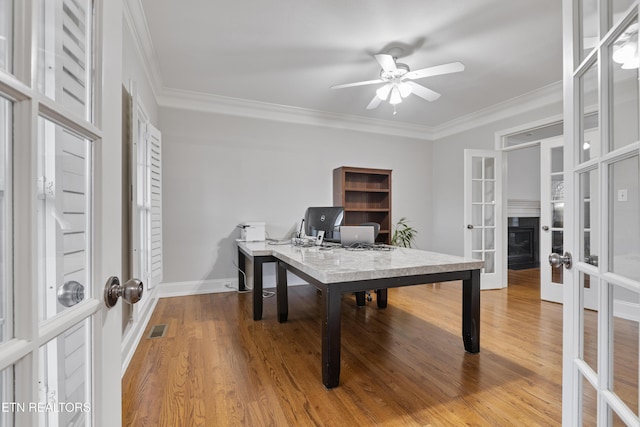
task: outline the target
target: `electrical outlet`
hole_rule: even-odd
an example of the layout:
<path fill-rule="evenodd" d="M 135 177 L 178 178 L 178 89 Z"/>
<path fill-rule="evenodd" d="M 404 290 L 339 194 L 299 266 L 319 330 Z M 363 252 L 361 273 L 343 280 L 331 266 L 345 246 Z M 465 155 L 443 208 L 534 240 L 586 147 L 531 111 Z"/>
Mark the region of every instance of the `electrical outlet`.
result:
<path fill-rule="evenodd" d="M 618 190 L 618 201 L 621 202 L 627 202 L 628 200 L 628 194 L 627 189 L 622 189 Z"/>

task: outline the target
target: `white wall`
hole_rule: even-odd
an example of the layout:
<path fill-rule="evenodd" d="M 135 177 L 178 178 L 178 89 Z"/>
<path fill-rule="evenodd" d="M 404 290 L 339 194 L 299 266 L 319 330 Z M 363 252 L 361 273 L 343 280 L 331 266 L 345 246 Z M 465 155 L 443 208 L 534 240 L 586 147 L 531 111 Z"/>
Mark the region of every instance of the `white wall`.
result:
<path fill-rule="evenodd" d="M 540 201 L 540 147 L 528 147 L 530 148 L 521 149 L 508 152 L 506 157 L 508 162 L 508 179 L 506 183 L 508 190 L 508 200 L 519 200 Z"/>
<path fill-rule="evenodd" d="M 148 80 L 141 57 L 134 41 L 134 37 L 129 26 L 124 19 L 123 32 L 123 85 L 129 92 L 129 82 L 132 81 L 136 83 L 138 95 L 144 107 L 145 111 L 149 116 L 150 122 L 158 127 L 158 108 L 151 85 Z"/>
<path fill-rule="evenodd" d="M 553 105 L 503 119 L 473 129 L 436 140 L 433 145 L 433 196 L 432 203 L 434 207 L 433 214 L 434 224 L 431 247 L 434 251 L 463 256 L 464 252 L 464 233 L 465 229 L 463 205 L 464 177 L 464 149 L 480 149 L 491 150 L 495 149 L 495 133 L 521 125 L 557 115 L 562 113 L 562 104 L 559 102 Z"/>
<path fill-rule="evenodd" d="M 266 221 L 268 235 L 273 238 L 287 237 L 297 228 L 306 208 L 312 205 L 332 205 L 332 170 L 340 166 L 350 166 L 392 169 L 392 212 L 394 221 L 405 215 L 418 230 L 417 246 L 424 249 L 431 248 L 431 186 L 432 145 L 427 141 L 359 132 L 167 108 L 160 108 L 160 126 L 163 137 L 163 181 L 164 282 L 176 282 L 234 278 L 238 276 L 233 264 L 236 256 L 234 239 L 239 237 L 238 223 L 249 221 Z"/>

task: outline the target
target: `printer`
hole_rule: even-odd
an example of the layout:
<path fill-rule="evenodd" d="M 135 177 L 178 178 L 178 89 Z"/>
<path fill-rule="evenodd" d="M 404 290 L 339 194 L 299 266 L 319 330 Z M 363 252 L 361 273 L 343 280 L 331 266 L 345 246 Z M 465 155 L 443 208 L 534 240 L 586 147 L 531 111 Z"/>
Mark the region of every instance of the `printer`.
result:
<path fill-rule="evenodd" d="M 245 222 L 237 225 L 238 228 L 240 228 L 241 232 L 240 240 L 249 242 L 252 241 L 265 241 L 265 222 Z"/>

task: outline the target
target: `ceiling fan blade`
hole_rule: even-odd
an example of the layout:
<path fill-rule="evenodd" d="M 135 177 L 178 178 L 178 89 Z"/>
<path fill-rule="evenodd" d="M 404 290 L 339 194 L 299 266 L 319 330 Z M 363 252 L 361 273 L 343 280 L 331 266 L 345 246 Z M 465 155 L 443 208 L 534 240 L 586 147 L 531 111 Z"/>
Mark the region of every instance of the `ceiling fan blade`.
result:
<path fill-rule="evenodd" d="M 371 101 L 367 106 L 366 109 L 374 109 L 378 107 L 382 101 L 376 94 L 373 99 Z"/>
<path fill-rule="evenodd" d="M 388 97 L 390 93 L 393 86 L 393 84 L 389 83 L 381 87 L 376 90 L 376 95 L 382 100 L 386 100 Z"/>
<path fill-rule="evenodd" d="M 389 72 L 396 71 L 397 69 L 395 61 L 391 55 L 385 54 L 376 54 L 374 56 L 376 60 L 380 65 L 385 72 Z"/>
<path fill-rule="evenodd" d="M 412 89 L 412 93 L 428 101 L 435 101 L 442 95 L 434 91 L 416 83 L 411 81 L 408 82 L 404 82 L 409 85 L 410 85 Z"/>
<path fill-rule="evenodd" d="M 452 73 L 464 71 L 465 67 L 461 62 L 453 62 L 447 64 L 421 69 L 409 72 L 403 77 L 411 80 L 423 78 L 433 76 Z"/>
<path fill-rule="evenodd" d="M 363 81 L 338 85 L 332 86 L 331 89 L 336 89 L 352 87 L 367 85 L 373 84 L 382 83 L 385 81 L 381 79 L 377 79 L 375 80 Z"/>

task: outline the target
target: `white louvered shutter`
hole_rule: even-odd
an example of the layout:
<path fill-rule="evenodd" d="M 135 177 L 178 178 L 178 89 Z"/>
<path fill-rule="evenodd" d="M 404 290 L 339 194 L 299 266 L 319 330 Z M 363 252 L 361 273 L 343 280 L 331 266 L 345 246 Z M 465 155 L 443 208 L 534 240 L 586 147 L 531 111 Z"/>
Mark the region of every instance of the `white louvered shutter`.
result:
<path fill-rule="evenodd" d="M 150 258 L 150 278 L 149 282 L 151 287 L 158 285 L 162 281 L 163 275 L 162 226 L 162 186 L 161 163 L 162 159 L 161 154 L 161 132 L 151 124 L 147 124 L 148 138 L 147 144 L 149 164 L 149 181 L 148 185 L 149 197 L 149 214 Z"/>
<path fill-rule="evenodd" d="M 83 118 L 90 119 L 92 113 L 91 102 L 92 89 L 90 86 L 92 69 L 91 62 L 91 32 L 92 20 L 91 11 L 85 8 L 85 2 L 74 0 L 48 0 L 43 3 L 44 13 L 50 16 L 55 16 L 55 20 L 51 20 L 52 25 L 46 27 L 43 35 L 43 44 L 45 48 L 41 53 L 42 57 L 43 72 L 39 73 L 42 79 L 39 83 L 43 92 L 49 97 L 59 102 L 74 113 Z"/>
<path fill-rule="evenodd" d="M 132 142 L 130 154 L 131 160 L 132 210 L 131 216 L 132 276 L 142 280 L 146 291 L 151 290 L 162 281 L 162 185 L 161 162 L 161 134 L 159 130 L 149 123 L 140 105 L 135 84 L 131 84 L 132 107 L 131 128 Z M 143 298 L 142 304 L 137 304 L 141 310 L 146 303 Z"/>

